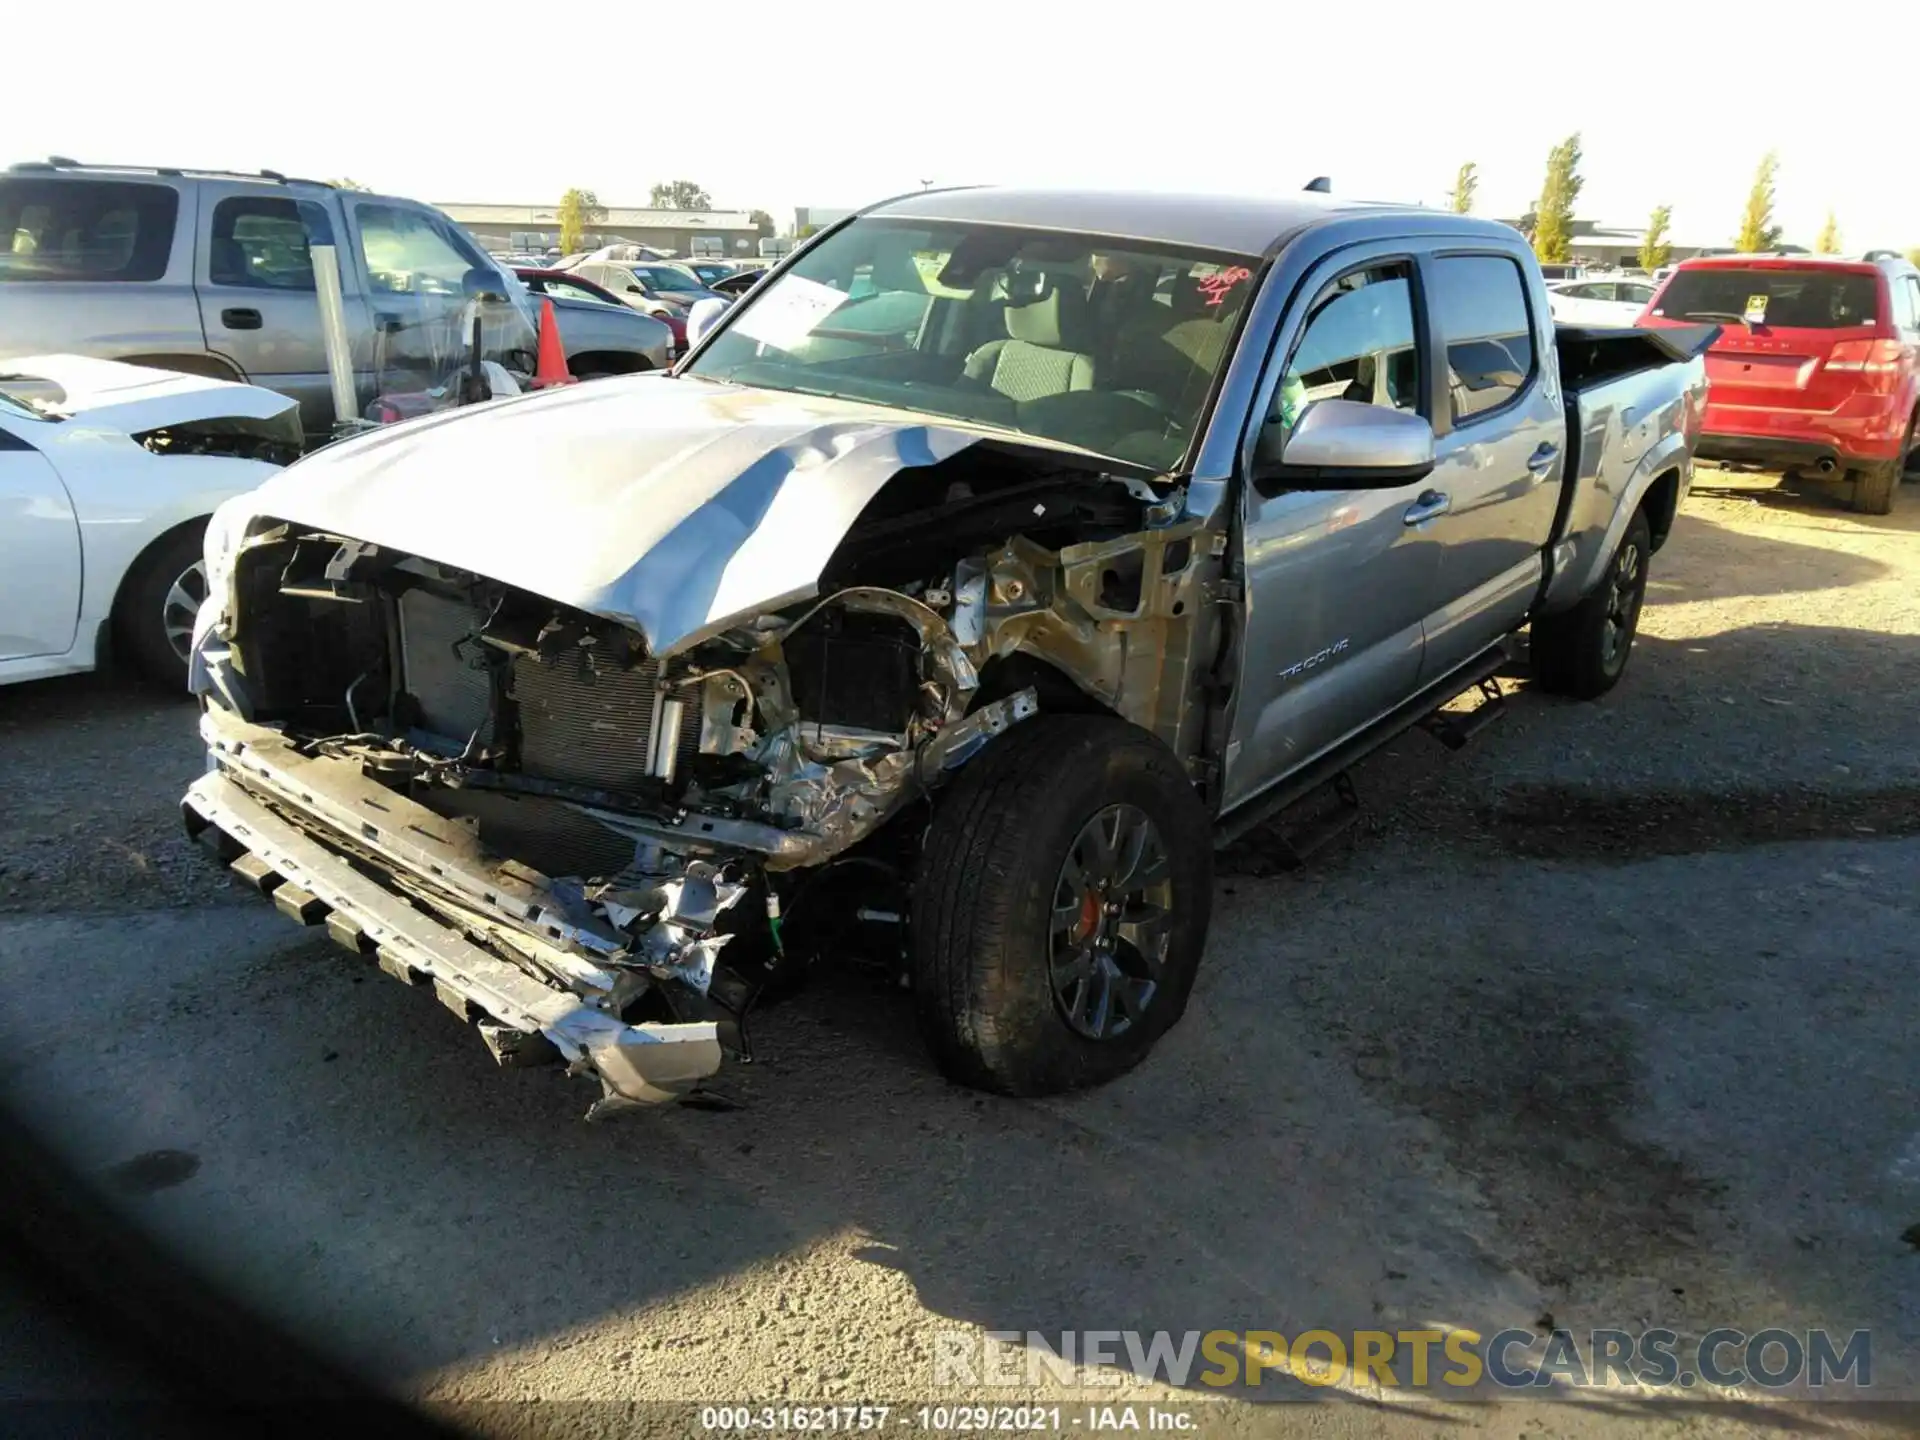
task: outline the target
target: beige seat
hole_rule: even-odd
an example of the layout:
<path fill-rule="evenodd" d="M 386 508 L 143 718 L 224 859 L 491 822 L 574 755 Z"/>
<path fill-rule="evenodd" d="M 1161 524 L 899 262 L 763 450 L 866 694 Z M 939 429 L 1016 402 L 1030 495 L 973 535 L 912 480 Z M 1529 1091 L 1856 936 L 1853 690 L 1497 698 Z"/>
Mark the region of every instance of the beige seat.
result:
<path fill-rule="evenodd" d="M 1004 313 L 1008 338 L 988 342 L 972 352 L 964 363 L 964 375 L 1019 403 L 1094 387 L 1095 371 L 1093 356 L 1068 347 L 1079 334 L 1078 322 L 1084 318 L 1085 297 L 1076 290 L 1056 288 L 1043 299 L 1021 306 L 1009 306 Z"/>

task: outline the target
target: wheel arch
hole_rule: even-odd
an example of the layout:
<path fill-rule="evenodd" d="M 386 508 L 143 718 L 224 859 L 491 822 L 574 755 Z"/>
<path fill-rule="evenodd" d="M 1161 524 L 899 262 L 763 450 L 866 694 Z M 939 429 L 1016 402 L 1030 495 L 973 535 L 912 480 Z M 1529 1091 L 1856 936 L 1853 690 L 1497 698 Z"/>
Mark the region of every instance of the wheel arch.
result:
<path fill-rule="evenodd" d="M 138 551 L 123 569 L 115 585 L 115 592 L 103 621 L 110 624 L 118 618 L 131 581 L 161 549 L 185 533 L 195 530 L 203 531 L 212 517 L 209 513 L 177 522 L 154 536 Z"/>
<path fill-rule="evenodd" d="M 1679 499 L 1680 469 L 1673 466 L 1659 474 L 1648 487 L 1639 505 L 1646 511 L 1651 535 L 1651 549 L 1656 552 L 1665 544 L 1677 515 Z"/>
<path fill-rule="evenodd" d="M 122 357 L 122 363 L 132 364 L 177 371 L 206 378 L 248 384 L 246 376 L 238 367 L 209 351 L 185 354 L 171 353 L 140 354 Z"/>
<path fill-rule="evenodd" d="M 1079 685 L 1067 671 L 1043 657 L 1024 651 L 990 659 L 981 669 L 979 686 L 968 707 L 970 711 L 1029 687 L 1035 690 L 1041 713 L 1099 715 L 1125 719 L 1117 710 Z M 1136 725 L 1145 735 L 1153 732 Z"/>

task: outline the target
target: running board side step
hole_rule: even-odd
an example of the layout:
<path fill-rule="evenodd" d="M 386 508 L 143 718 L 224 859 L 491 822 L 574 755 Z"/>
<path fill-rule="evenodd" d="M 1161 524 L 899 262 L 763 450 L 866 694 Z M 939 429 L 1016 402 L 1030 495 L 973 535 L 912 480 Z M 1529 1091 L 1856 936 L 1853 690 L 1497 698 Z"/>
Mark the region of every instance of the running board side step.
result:
<path fill-rule="evenodd" d="M 1260 794 L 1255 795 L 1215 821 L 1214 842 L 1216 850 L 1227 848 L 1250 830 L 1333 782 L 1375 749 L 1426 719 L 1457 695 L 1490 682 L 1511 660 L 1511 638 L 1504 639 L 1446 674 L 1371 725 L 1332 748 Z M 1475 732 L 1498 716 L 1492 716 L 1475 724 Z M 1485 704 L 1465 718 L 1471 720 L 1487 708 Z M 1358 816 L 1342 820 L 1342 830 Z"/>
<path fill-rule="evenodd" d="M 1471 711 L 1463 712 L 1434 711 L 1418 722 L 1418 726 L 1450 750 L 1457 751 L 1463 748 L 1480 732 L 1507 715 L 1507 701 L 1499 679 L 1497 675 L 1483 678 L 1476 686 L 1482 697 L 1481 703 Z"/>
<path fill-rule="evenodd" d="M 1349 771 L 1341 770 L 1317 791 L 1302 799 L 1292 808 L 1305 810 L 1316 795 L 1322 797 L 1311 812 L 1282 829 L 1276 825 L 1279 855 L 1283 869 L 1303 868 L 1311 856 L 1351 828 L 1362 816 L 1363 808 Z"/>

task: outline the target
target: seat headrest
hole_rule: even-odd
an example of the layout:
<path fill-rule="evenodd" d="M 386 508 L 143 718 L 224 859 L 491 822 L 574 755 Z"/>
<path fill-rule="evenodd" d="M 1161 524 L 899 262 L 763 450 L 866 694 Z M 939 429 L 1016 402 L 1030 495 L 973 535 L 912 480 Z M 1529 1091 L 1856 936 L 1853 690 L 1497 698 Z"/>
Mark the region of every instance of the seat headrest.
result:
<path fill-rule="evenodd" d="M 1182 321 L 1209 317 L 1219 314 L 1220 308 L 1212 293 L 1191 275 L 1182 274 L 1176 277 L 1170 296 L 1173 315 L 1176 321 Z"/>
<path fill-rule="evenodd" d="M 221 237 L 212 239 L 209 249 L 209 277 L 216 284 L 244 284 L 248 278 L 245 253 L 240 244 L 232 238 Z"/>
<path fill-rule="evenodd" d="M 1075 290 L 1063 289 L 1056 286 L 1044 298 L 1025 305 L 1007 307 L 1004 313 L 1007 331 L 1011 338 L 1032 344 L 1057 348 L 1075 348 L 1075 338 L 1083 331 L 1080 322 L 1084 317 L 1085 297 Z"/>

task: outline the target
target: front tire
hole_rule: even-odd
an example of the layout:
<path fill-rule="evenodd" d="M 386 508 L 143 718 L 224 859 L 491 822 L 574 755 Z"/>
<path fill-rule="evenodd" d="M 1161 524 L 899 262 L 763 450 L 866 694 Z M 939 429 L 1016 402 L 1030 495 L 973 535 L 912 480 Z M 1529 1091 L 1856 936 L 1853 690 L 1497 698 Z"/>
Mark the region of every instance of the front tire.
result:
<path fill-rule="evenodd" d="M 145 680 L 183 692 L 187 683 L 189 653 L 195 616 L 208 591 L 203 561 L 204 523 L 185 526 L 161 538 L 134 563 L 122 585 L 113 616 L 114 637 L 121 653 Z"/>
<path fill-rule="evenodd" d="M 1045 714 L 1018 725 L 964 769 L 936 811 L 914 893 L 912 969 L 919 1026 L 943 1073 L 964 1084 L 1008 1094 L 1043 1095 L 1101 1083 L 1134 1067 L 1184 1012 L 1204 943 L 1211 901 L 1211 831 L 1206 814 L 1175 756 L 1153 736 L 1115 717 Z"/>
<path fill-rule="evenodd" d="M 1530 661 L 1534 681 L 1547 691 L 1591 700 L 1610 691 L 1623 676 L 1631 651 L 1646 590 L 1652 533 L 1644 510 L 1637 510 L 1628 524 L 1627 531 L 1595 590 L 1567 611 L 1536 620 L 1531 628 Z"/>

